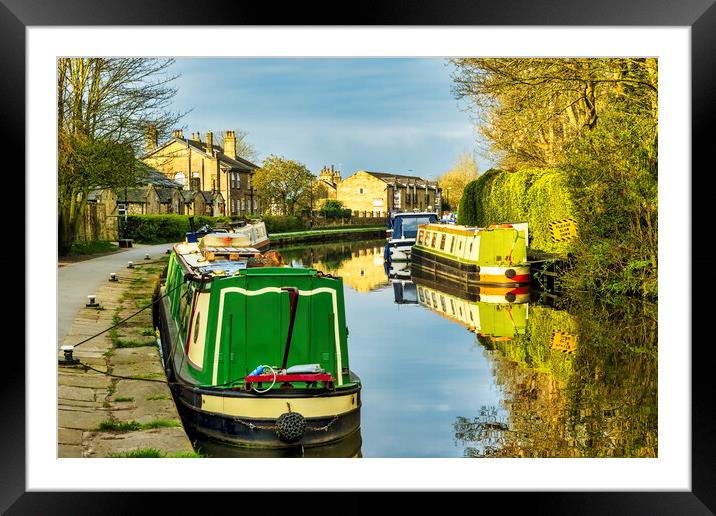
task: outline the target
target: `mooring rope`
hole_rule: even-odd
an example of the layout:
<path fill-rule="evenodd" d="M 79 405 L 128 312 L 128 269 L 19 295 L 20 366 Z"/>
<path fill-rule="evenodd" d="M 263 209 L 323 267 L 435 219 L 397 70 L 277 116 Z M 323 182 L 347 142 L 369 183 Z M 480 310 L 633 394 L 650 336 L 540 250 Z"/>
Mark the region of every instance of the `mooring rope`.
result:
<path fill-rule="evenodd" d="M 151 307 L 157 302 L 167 296 L 171 293 L 176 290 L 184 284 L 182 282 L 175 287 L 153 301 L 148 305 L 142 308 L 133 314 L 129 316 L 115 324 L 96 334 L 72 346 L 76 347 L 85 343 L 117 327 L 132 318 Z"/>

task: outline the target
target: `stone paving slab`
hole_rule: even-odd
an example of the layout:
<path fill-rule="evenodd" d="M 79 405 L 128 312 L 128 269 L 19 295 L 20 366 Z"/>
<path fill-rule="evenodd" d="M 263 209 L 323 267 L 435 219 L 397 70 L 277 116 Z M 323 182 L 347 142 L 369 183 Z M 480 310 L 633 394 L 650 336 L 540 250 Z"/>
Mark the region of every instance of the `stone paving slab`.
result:
<path fill-rule="evenodd" d="M 106 457 L 112 453 L 124 453 L 143 448 L 156 448 L 168 454 L 192 451 L 186 447 L 188 440 L 184 431 L 180 426 L 175 428 L 162 428 L 130 432 L 119 434 L 103 432 L 86 432 L 83 439 L 83 446 L 86 457 Z"/>
<path fill-rule="evenodd" d="M 58 456 L 61 458 L 82 458 L 84 449 L 82 445 L 72 445 L 60 444 L 58 447 Z"/>
<path fill-rule="evenodd" d="M 82 439 L 83 433 L 81 430 L 75 429 L 60 428 L 58 432 L 58 443 L 61 444 L 72 445 L 76 445 L 80 446 L 82 443 Z"/>

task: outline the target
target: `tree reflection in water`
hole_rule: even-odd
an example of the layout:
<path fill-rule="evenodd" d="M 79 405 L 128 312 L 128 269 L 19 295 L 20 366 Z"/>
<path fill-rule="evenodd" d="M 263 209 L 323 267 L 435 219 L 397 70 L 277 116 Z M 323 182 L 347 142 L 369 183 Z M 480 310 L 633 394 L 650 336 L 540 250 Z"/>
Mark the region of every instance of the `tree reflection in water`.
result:
<path fill-rule="evenodd" d="M 472 457 L 657 457 L 657 332 L 656 305 L 631 302 L 608 307 L 585 299 L 563 310 L 531 304 L 527 332 L 508 342 L 494 342 L 487 336 L 478 336 L 478 341 L 493 362 L 493 373 L 505 396 L 504 418 L 496 407 L 483 407 L 476 418 L 458 417 L 454 425 L 456 441 L 465 445 L 465 455 Z M 571 347 L 554 335 L 575 335 Z"/>

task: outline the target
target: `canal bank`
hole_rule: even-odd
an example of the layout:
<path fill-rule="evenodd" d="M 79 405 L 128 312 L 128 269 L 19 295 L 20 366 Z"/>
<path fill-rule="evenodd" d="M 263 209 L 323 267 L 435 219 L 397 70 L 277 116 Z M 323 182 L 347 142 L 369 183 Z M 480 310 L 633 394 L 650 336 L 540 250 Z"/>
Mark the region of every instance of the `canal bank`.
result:
<path fill-rule="evenodd" d="M 153 255 L 150 260 L 137 260 L 134 269 L 125 267 L 117 271 L 118 282 L 107 281 L 94 292 L 98 306 L 85 307 L 80 310 L 62 344 L 76 346 L 72 357 L 84 365 L 58 365 L 58 457 L 107 457 L 134 454 L 146 456 L 195 456 L 192 445 L 183 428 L 167 384 L 154 332 L 151 308 L 138 312 L 150 303 L 156 283 L 166 263 L 167 255 Z M 133 314 L 138 314 L 113 329 L 104 331 Z M 65 357 L 61 350 L 57 356 L 60 363 Z"/>
<path fill-rule="evenodd" d="M 295 232 L 273 233 L 269 235 L 272 247 L 283 247 L 294 246 L 299 244 L 340 242 L 347 241 L 360 241 L 381 238 L 385 238 L 386 234 L 386 226 L 375 226 L 373 227 L 352 228 L 347 227 L 332 229 L 327 229 Z"/>

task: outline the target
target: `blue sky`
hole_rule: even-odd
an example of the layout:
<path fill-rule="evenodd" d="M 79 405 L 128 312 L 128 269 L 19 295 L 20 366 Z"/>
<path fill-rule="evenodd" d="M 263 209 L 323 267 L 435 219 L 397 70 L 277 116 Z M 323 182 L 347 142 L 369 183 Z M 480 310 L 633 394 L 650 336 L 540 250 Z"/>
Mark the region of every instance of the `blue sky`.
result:
<path fill-rule="evenodd" d="M 346 177 L 361 169 L 418 175 L 433 178 L 449 169 L 461 153 L 476 151 L 476 132 L 465 103 L 454 98 L 451 92 L 451 65 L 442 58 L 255 58 L 235 59 L 181 58 L 173 66 L 173 71 L 182 75 L 176 81 L 175 109 L 180 111 L 193 110 L 182 120 L 186 136 L 195 131 L 220 133 L 227 129 L 242 130 L 248 133 L 248 140 L 259 152 L 259 162 L 272 153 L 301 162 L 316 174 L 325 165 L 333 164 Z M 475 154 L 482 172 L 491 164 Z"/>

